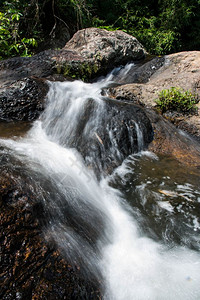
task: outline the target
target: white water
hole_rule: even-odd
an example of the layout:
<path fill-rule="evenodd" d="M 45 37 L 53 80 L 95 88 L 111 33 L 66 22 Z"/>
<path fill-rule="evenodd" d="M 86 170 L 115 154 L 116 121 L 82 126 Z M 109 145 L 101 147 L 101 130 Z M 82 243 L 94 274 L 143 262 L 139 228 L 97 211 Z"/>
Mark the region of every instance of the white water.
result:
<path fill-rule="evenodd" d="M 114 78 L 110 77 L 98 83 L 88 84 L 79 81 L 62 83 L 52 83 L 48 97 L 47 107 L 40 121 L 35 122 L 27 137 L 17 141 L 9 140 L 1 140 L 0 144 L 10 150 L 14 156 L 21 160 L 33 173 L 41 174 L 51 181 L 56 192 L 51 194 L 47 192 L 43 199 L 46 210 L 51 216 L 45 232 L 46 238 L 54 240 L 72 262 L 82 262 L 87 272 L 92 274 L 101 272 L 104 278 L 105 290 L 104 298 L 111 300 L 180 300 L 200 300 L 200 254 L 185 247 L 178 246 L 172 249 L 142 235 L 136 220 L 132 216 L 130 207 L 124 204 L 123 195 L 117 190 L 109 186 L 110 177 L 103 178 L 99 183 L 93 172 L 85 166 L 83 158 L 75 148 L 75 140 L 79 138 L 79 123 L 83 116 L 84 108 L 91 99 L 95 104 L 95 109 L 83 131 L 83 135 L 88 136 L 98 132 L 98 120 L 104 109 L 101 93 L 101 89 Z M 68 210 L 75 219 L 75 225 L 80 230 L 74 230 L 68 221 Z M 84 231 L 84 224 L 89 225 L 91 229 L 96 239 L 92 236 L 87 238 L 87 230 Z M 128 171 L 126 164 L 120 170 L 125 176 Z M 140 144 L 140 148 L 142 148 L 141 132 L 137 126 Z M 79 219 L 83 226 L 80 228 Z M 40 187 L 39 178 L 37 183 Z"/>
<path fill-rule="evenodd" d="M 200 254 L 185 247 L 177 246 L 171 249 L 146 237 L 140 233 L 140 229 L 137 224 L 137 221 L 133 219 L 130 213 L 132 209 L 128 208 L 129 212 L 123 210 L 119 199 L 120 195 L 116 196 L 111 205 L 106 207 L 110 210 L 114 226 L 113 242 L 104 248 L 104 257 L 105 275 L 108 284 L 107 287 L 106 299 L 128 300 L 137 299 L 167 300 L 182 299 L 199 299 L 200 295 L 199 283 L 200 277 L 199 273 L 200 267 Z M 123 180 L 130 171 L 126 162 L 115 171 Z M 109 178 L 100 183 L 106 190 Z M 111 194 L 116 194 L 116 190 L 110 190 L 107 192 Z M 149 155 L 149 153 L 144 152 L 143 155 Z M 116 200 L 118 197 L 118 203 Z"/>

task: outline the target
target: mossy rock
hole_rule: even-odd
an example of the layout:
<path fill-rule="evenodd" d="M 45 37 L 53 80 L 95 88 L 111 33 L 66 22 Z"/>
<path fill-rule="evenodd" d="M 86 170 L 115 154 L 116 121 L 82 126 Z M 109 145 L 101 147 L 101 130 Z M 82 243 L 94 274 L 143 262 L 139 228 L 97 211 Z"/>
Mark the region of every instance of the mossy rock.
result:
<path fill-rule="evenodd" d="M 64 75 L 65 77 L 69 77 L 73 79 L 80 79 L 86 82 L 90 81 L 90 80 L 98 75 L 99 75 L 100 67 L 101 66 L 97 63 L 99 62 L 85 61 L 80 62 L 74 61 L 70 62 L 66 62 L 63 64 L 59 64 L 59 62 L 56 66 L 57 73 L 60 74 Z"/>

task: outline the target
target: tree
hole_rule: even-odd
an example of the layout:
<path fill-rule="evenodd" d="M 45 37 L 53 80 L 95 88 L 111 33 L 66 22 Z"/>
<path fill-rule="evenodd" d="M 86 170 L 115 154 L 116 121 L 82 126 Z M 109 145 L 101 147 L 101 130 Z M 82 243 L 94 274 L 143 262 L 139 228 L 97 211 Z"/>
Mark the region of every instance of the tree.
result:
<path fill-rule="evenodd" d="M 200 50 L 200 0 L 98 0 L 33 0 L 29 1 L 21 0 L 10 0 L 4 1 L 0 0 L 0 57 L 3 58 L 15 55 L 29 55 L 35 52 L 37 44 L 39 50 L 56 46 L 49 42 L 59 38 L 64 29 L 68 31 L 70 37 L 79 29 L 91 26 L 100 27 L 113 30 L 120 29 L 135 36 L 146 48 L 149 53 L 154 54 L 161 55 L 184 50 Z M 45 47 L 40 46 L 42 41 L 45 41 Z"/>

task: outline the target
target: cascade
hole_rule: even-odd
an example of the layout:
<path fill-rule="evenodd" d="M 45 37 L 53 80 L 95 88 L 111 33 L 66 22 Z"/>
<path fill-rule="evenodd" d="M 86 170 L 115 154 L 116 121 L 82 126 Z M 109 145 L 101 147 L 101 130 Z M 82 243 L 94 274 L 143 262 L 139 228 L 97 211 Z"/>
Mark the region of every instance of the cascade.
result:
<path fill-rule="evenodd" d="M 200 299 L 200 264 L 199 241 L 195 234 L 190 238 L 196 238 L 196 247 L 190 247 L 186 244 L 171 243 L 168 238 L 161 240 L 143 228 L 146 222 L 138 207 L 147 205 L 144 191 L 151 182 L 147 181 L 136 186 L 134 195 L 139 194 L 140 203 L 136 209 L 127 202 L 125 194 L 121 187 L 129 185 L 130 179 L 134 181 L 135 168 L 140 159 L 158 161 L 158 157 L 145 150 L 145 131 L 137 119 L 133 119 L 131 124 L 125 124 L 130 152 L 125 151 L 119 141 L 118 132 L 119 128 L 114 122 L 110 124 L 107 117 L 109 105 L 101 90 L 111 85 L 116 81 L 121 82 L 133 65 L 128 65 L 123 69 L 116 69 L 106 77 L 92 84 L 80 81 L 68 82 L 57 82 L 49 83 L 50 87 L 47 99 L 46 108 L 39 120 L 35 122 L 25 137 L 17 139 L 0 139 L 2 155 L 10 155 L 22 163 L 30 176 L 43 204 L 46 215 L 44 230 L 44 235 L 47 240 L 52 241 L 59 247 L 72 264 L 81 264 L 85 272 L 85 276 L 101 278 L 103 298 L 110 300 L 157 300 L 189 300 Z M 153 191 L 151 196 L 155 198 L 161 210 L 171 213 L 173 209 L 167 201 L 162 208 L 162 199 Z M 103 127 L 106 134 L 107 140 L 100 134 Z M 108 167 L 112 163 L 115 169 L 108 173 Z M 198 222 L 195 218 L 194 228 L 198 229 Z M 191 191 L 189 185 L 186 192 Z M 198 197 L 200 191 L 195 191 Z M 119 114 L 120 108 L 115 114 Z"/>

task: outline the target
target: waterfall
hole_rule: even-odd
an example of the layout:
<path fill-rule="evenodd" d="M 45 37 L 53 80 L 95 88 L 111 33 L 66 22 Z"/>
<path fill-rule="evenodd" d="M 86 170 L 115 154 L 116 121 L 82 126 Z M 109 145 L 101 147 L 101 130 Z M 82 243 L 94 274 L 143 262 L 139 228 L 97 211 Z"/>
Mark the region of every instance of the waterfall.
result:
<path fill-rule="evenodd" d="M 139 151 L 142 151 L 144 147 L 143 142 L 143 135 L 141 130 L 138 124 L 136 122 L 135 124 L 136 132 L 137 134 L 138 148 Z"/>
<path fill-rule="evenodd" d="M 107 109 L 101 89 L 110 85 L 115 79 L 115 74 L 113 73 L 106 78 L 92 84 L 79 81 L 69 82 L 57 82 L 49 83 L 50 87 L 44 112 L 25 137 L 17 140 L 1 139 L 0 143 L 7 151 L 24 164 L 40 194 L 47 218 L 44 228 L 44 235 L 47 240 L 52 241 L 62 250 L 63 255 L 67 257 L 71 263 L 82 265 L 86 276 L 101 278 L 104 299 L 109 300 L 166 300 L 189 300 L 200 299 L 200 253 L 181 245 L 173 247 L 152 239 L 142 233 L 132 208 L 126 202 L 122 191 L 111 186 L 110 182 L 118 172 L 124 178 L 130 172 L 126 159 L 119 144 L 114 123 L 111 127 L 101 119 L 107 114 Z M 133 122 L 136 132 L 136 140 L 131 137 L 129 143 L 131 150 L 136 142 L 141 155 L 145 156 L 147 152 L 142 152 L 144 145 L 144 137 L 139 124 L 134 119 Z M 116 159 L 122 164 L 110 175 L 105 175 L 103 161 L 107 159 L 110 164 Z M 103 125 L 109 140 L 107 150 L 99 129 Z M 126 75 L 126 68 L 121 74 Z M 120 70 L 116 70 L 118 78 Z M 131 66 L 127 66 L 128 72 Z M 100 176 L 96 175 L 100 172 Z"/>

